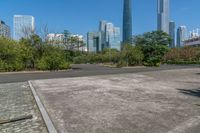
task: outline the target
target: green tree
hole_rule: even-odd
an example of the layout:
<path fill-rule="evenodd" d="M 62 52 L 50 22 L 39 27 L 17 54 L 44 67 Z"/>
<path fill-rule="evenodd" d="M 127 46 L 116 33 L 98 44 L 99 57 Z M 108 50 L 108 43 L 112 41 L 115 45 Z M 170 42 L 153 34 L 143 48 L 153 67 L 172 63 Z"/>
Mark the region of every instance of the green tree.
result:
<path fill-rule="evenodd" d="M 26 39 L 22 38 L 21 40 L 20 38 L 19 45 L 19 51 L 24 65 L 26 69 L 33 69 L 34 67 L 34 50 L 35 52 L 33 45 L 32 47 L 30 39 Z"/>
<path fill-rule="evenodd" d="M 19 50 L 19 44 L 16 42 L 10 39 L 4 38 L 0 38 L 0 71 L 16 71 L 24 69 L 24 67 L 21 56 Z"/>
<path fill-rule="evenodd" d="M 170 37 L 167 33 L 160 31 L 155 31 L 151 32 L 148 32 L 141 35 L 135 37 L 134 40 L 135 45 L 141 48 L 144 54 L 144 64 L 150 66 L 159 66 L 162 60 L 162 59 L 166 52 L 168 52 L 169 48 L 170 47 L 168 47 L 171 41 Z"/>
<path fill-rule="evenodd" d="M 37 60 L 37 68 L 41 70 L 53 70 L 68 69 L 70 66 L 69 62 L 66 61 L 65 57 L 65 53 L 63 49 L 62 48 L 50 45 L 44 45 L 43 48 L 43 53 L 42 57 Z"/>

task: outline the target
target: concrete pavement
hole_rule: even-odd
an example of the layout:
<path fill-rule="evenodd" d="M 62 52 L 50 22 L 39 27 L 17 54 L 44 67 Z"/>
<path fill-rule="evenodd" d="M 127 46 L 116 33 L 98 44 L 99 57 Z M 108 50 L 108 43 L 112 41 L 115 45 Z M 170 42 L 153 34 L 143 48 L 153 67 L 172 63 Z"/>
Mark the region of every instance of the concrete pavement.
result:
<path fill-rule="evenodd" d="M 200 68 L 189 68 L 187 69 L 179 69 L 156 71 L 148 71 L 136 73 L 96 76 L 56 79 L 38 80 L 32 81 L 33 84 L 45 107 L 57 129 L 61 133 L 141 133 L 199 133 L 200 129 Z"/>

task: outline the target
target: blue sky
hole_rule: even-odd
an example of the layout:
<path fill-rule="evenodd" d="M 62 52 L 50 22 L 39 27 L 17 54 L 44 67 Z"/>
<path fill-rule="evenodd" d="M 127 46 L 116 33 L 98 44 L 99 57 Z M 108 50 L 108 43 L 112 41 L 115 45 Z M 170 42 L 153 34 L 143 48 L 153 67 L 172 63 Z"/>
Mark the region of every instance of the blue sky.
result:
<path fill-rule="evenodd" d="M 66 29 L 73 33 L 86 34 L 87 31 L 94 31 L 98 29 L 99 20 L 109 20 L 107 21 L 112 22 L 117 26 L 122 27 L 122 16 L 123 0 L 0 0 L 0 18 L 11 26 L 13 25 L 13 14 L 28 15 L 33 15 L 36 20 L 36 25 L 38 29 L 46 24 L 47 24 L 51 32 L 62 32 L 63 29 Z M 189 30 L 196 28 L 200 28 L 200 16 L 199 14 L 200 10 L 199 6 L 200 4 L 200 0 L 170 0 L 171 16 L 171 20 L 175 21 L 177 26 L 182 25 L 186 25 Z M 156 29 L 156 0 L 133 0 L 133 34 L 139 34 Z"/>

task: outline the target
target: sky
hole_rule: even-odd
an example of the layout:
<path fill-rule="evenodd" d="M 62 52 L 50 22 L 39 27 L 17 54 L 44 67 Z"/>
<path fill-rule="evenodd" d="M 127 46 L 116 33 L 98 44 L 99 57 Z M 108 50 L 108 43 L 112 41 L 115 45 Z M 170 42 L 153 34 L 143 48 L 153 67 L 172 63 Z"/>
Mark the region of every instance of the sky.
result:
<path fill-rule="evenodd" d="M 116 26 L 122 28 L 122 20 L 123 4 L 123 0 L 0 0 L 0 19 L 6 22 L 12 29 L 13 23 L 13 15 L 17 14 L 20 15 L 31 15 L 35 17 L 36 23 L 36 28 L 40 29 L 47 25 L 50 32 L 61 32 L 65 29 L 75 34 L 81 34 L 85 35 L 89 31 L 98 31 L 98 25 L 100 20 L 107 20 L 108 22 L 112 22 Z M 200 16 L 199 14 L 200 10 L 199 6 L 200 4 L 200 0 L 170 0 L 170 19 L 176 22 L 176 26 L 185 25 L 188 27 L 188 31 L 193 29 L 200 28 Z M 133 0 L 133 34 L 135 35 L 154 30 L 156 30 L 157 24 L 157 13 L 156 15 L 157 7 L 157 0 Z"/>

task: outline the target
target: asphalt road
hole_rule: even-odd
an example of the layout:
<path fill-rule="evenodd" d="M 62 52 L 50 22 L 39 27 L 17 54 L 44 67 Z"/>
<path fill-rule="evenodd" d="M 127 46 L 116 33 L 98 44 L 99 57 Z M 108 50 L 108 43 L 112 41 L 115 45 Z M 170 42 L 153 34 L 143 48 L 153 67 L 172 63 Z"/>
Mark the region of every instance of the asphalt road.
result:
<path fill-rule="evenodd" d="M 82 64 L 80 65 L 73 65 L 71 70 L 65 71 L 44 72 L 30 72 L 4 73 L 0 73 L 0 83 L 7 83 L 20 82 L 24 82 L 29 80 L 44 79 L 65 78 L 76 77 L 92 76 L 99 75 L 120 74 L 125 73 L 136 73 L 140 72 L 159 71 L 163 70 L 180 69 L 190 68 L 199 67 L 200 69 L 200 66 L 188 65 L 163 65 L 160 67 L 149 67 L 123 68 L 113 68 L 97 65 L 86 64 Z"/>

